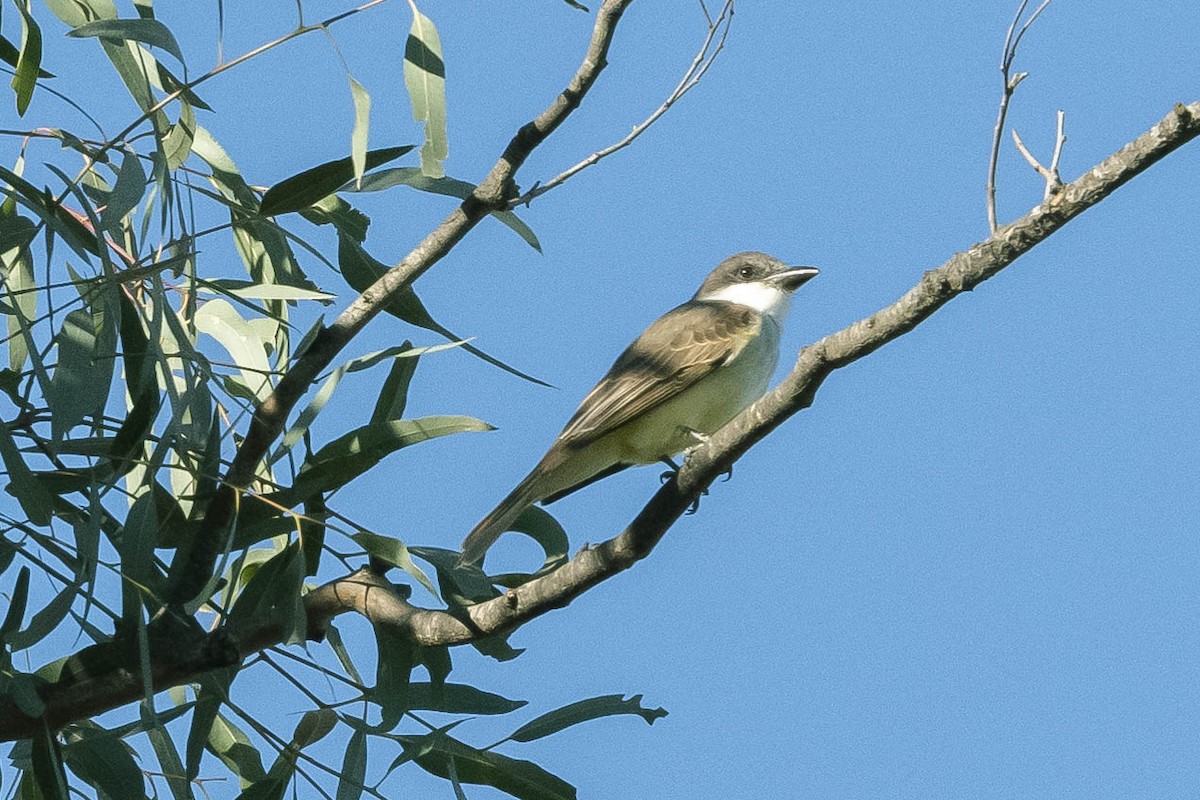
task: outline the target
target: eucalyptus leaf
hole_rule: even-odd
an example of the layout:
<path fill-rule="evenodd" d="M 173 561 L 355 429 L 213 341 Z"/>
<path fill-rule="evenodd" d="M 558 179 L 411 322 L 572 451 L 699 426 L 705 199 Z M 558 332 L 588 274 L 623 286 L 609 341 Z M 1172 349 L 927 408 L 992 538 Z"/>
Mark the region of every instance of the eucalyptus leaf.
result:
<path fill-rule="evenodd" d="M 448 154 L 445 97 L 445 71 L 439 34 L 432 21 L 420 12 L 413 1 L 409 0 L 413 18 L 406 44 L 403 68 L 406 88 L 412 105 L 414 120 L 425 124 L 425 141 L 420 150 L 422 174 L 432 178 L 440 178 L 445 176 L 443 163 Z"/>
<path fill-rule="evenodd" d="M 167 26 L 155 19 L 130 19 L 102 19 L 80 25 L 69 31 L 68 36 L 78 38 L 96 37 L 116 41 L 134 40 L 150 46 L 162 49 L 174 56 L 180 63 L 184 62 L 183 54 L 173 34 Z"/>
<path fill-rule="evenodd" d="M 406 186 L 424 192 L 463 199 L 469 197 L 477 188 L 474 184 L 442 175 L 436 177 L 430 176 L 415 168 L 397 167 L 373 173 L 365 177 L 359 186 L 344 186 L 343 190 L 366 192 L 382 191 L 397 186 Z M 518 234 L 528 244 L 539 252 L 543 250 L 534 231 L 512 211 L 500 210 L 489 213 Z"/>
<path fill-rule="evenodd" d="M 352 158 L 342 158 L 313 167 L 277 183 L 264 194 L 259 209 L 263 216 L 272 216 L 309 208 L 336 191 L 356 176 Z M 413 144 L 365 151 L 364 168 L 369 170 L 400 157 L 414 149 Z"/>
<path fill-rule="evenodd" d="M 58 346 L 58 363 L 50 383 L 47 399 L 51 412 L 53 437 L 58 441 L 72 428 L 88 416 L 99 413 L 107 400 L 114 366 L 111 347 L 104 353 L 96 328 L 97 320 L 103 327 L 104 317 L 96 320 L 91 312 L 77 308 L 67 314 L 55 339 Z"/>
<path fill-rule="evenodd" d="M 339 437 L 319 449 L 305 464 L 292 487 L 287 491 L 289 500 L 298 502 L 317 493 L 332 491 L 350 482 L 373 467 L 389 454 L 406 447 L 452 434 L 493 430 L 492 426 L 475 418 L 460 416 L 433 416 L 410 420 L 398 420 L 365 425 Z"/>
<path fill-rule="evenodd" d="M 336 800 L 358 800 L 362 795 L 366 772 L 367 751 L 366 732 L 361 729 L 356 729 L 352 735 L 346 747 L 339 773 L 339 779 L 336 792 Z"/>
<path fill-rule="evenodd" d="M 357 291 L 364 292 L 387 271 L 387 267 L 369 255 L 358 242 L 339 232 L 339 266 L 346 281 Z M 433 331 L 448 339 L 462 341 L 457 336 L 434 320 L 410 286 L 390 298 L 385 308 L 388 313 L 410 324 Z M 463 343 L 463 349 L 493 365 L 523 379 L 542 386 L 551 385 L 510 366 L 468 343 Z"/>
<path fill-rule="evenodd" d="M 603 717 L 617 715 L 638 715 L 649 724 L 668 714 L 663 708 L 651 709 L 641 706 L 642 695 L 635 695 L 626 700 L 621 694 L 612 694 L 578 701 L 540 716 L 514 731 L 506 740 L 526 742 L 554 734 L 574 725 Z"/>
<path fill-rule="evenodd" d="M 16 94 L 16 106 L 18 115 L 23 116 L 29 105 L 39 75 L 42 56 L 42 32 L 23 1 L 16 4 L 22 19 L 22 39 L 18 58 L 11 82 L 11 86 Z"/>
<path fill-rule="evenodd" d="M 353 170 L 353 177 L 356 183 L 360 183 L 366 168 L 366 157 L 368 140 L 371 99 L 366 89 L 354 77 L 349 77 L 349 82 L 355 113 L 355 120 L 351 137 L 351 162 Z"/>
<path fill-rule="evenodd" d="M 494 752 L 480 750 L 440 732 L 434 732 L 423 736 L 402 736 L 398 738 L 405 751 L 402 757 L 413 761 L 432 775 L 449 780 L 451 762 L 458 781 L 464 783 L 491 786 L 521 800 L 573 800 L 577 797 L 575 787 L 532 762 L 511 758 Z"/>
<path fill-rule="evenodd" d="M 71 771 L 89 786 L 110 798 L 126 798 L 143 797 L 146 792 L 143 775 L 134 759 L 132 749 L 118 738 L 103 734 L 94 734 L 69 743 L 63 749 L 64 762 Z"/>
<path fill-rule="evenodd" d="M 119 169 L 116 182 L 108 199 L 107 205 L 100 217 L 101 226 L 103 230 L 116 232 L 125 216 L 136 206 L 145 193 L 147 179 L 139 157 L 135 152 L 126 151 Z"/>
<path fill-rule="evenodd" d="M 15 496 L 22 510 L 32 523 L 39 526 L 49 525 L 54 499 L 44 486 L 39 482 L 19 451 L 7 424 L 0 420 L 0 456 L 8 475 L 8 491 Z"/>

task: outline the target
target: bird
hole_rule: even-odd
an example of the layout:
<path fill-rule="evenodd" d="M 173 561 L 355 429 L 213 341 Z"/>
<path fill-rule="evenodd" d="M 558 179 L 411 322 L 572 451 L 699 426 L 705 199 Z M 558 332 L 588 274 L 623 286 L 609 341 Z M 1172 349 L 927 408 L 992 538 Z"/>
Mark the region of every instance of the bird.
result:
<path fill-rule="evenodd" d="M 764 393 L 778 361 L 780 337 L 793 292 L 819 273 L 814 266 L 790 266 L 763 252 L 747 251 L 727 257 L 710 272 L 692 298 L 661 316 L 624 350 L 598 384 L 589 392 L 538 464 L 463 540 L 459 564 L 480 565 L 488 548 L 534 503 L 549 504 L 593 482 L 631 466 L 664 461 L 704 441 Z"/>

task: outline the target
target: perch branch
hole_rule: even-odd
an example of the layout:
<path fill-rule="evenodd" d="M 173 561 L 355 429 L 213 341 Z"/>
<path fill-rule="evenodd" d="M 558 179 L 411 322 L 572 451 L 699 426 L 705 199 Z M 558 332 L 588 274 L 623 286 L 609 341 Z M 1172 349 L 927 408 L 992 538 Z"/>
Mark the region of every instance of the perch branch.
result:
<path fill-rule="evenodd" d="M 922 276 L 917 284 L 893 304 L 802 349 L 792 370 L 783 381 L 695 450 L 677 474 L 657 491 L 626 529 L 612 539 L 581 551 L 561 568 L 467 609 L 467 622 L 444 611 L 416 608 L 379 576 L 365 569 L 316 589 L 305 597 L 309 637 L 320 638 L 331 619 L 339 613 L 360 612 L 376 621 L 397 626 L 417 645 L 459 644 L 514 629 L 545 612 L 565 606 L 592 587 L 626 569 L 649 554 L 670 527 L 706 487 L 754 445 L 798 411 L 810 406 L 823 381 L 835 370 L 861 358 L 910 331 L 959 294 L 970 291 L 1153 164 L 1200 134 L 1200 101 L 1187 105 L 1179 104 L 1157 124 L 1027 214 Z M 48 685 L 38 693 L 45 704 L 44 718 L 52 727 L 128 703 L 143 696 L 144 683 L 135 670 L 127 670 L 107 675 L 104 683 L 82 692 L 78 684 Z M 265 624 L 235 632 L 218 630 L 196 646 L 197 658 L 181 660 L 156 671 L 150 678 L 156 691 L 190 681 L 232 653 L 244 656 L 280 642 L 283 634 L 278 625 Z M 21 711 L 11 698 L 0 698 L 0 741 L 31 735 L 46 723 Z"/>

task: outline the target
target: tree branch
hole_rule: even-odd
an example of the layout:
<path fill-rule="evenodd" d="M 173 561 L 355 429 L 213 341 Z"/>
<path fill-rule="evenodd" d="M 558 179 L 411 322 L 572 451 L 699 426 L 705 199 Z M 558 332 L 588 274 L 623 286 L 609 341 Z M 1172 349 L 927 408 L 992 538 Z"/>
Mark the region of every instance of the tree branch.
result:
<path fill-rule="evenodd" d="M 330 327 L 322 330 L 254 414 L 246 435 L 189 548 L 180 548 L 170 566 L 167 605 L 178 607 L 193 601 L 208 582 L 225 539 L 225 532 L 234 514 L 236 495 L 248 486 L 266 452 L 281 433 L 290 411 L 332 360 L 397 293 L 405 289 L 446 254 L 489 212 L 502 209 L 514 192 L 514 176 L 531 153 L 575 110 L 607 64 L 606 56 L 620 17 L 633 0 L 605 0 L 598 12 L 590 43 L 582 62 L 567 86 L 538 117 L 521 127 L 479 187 L 407 255 L 350 304 Z"/>
<path fill-rule="evenodd" d="M 970 291 L 1166 155 L 1200 135 L 1200 103 L 1179 104 L 1157 124 L 1019 220 L 999 228 L 995 234 L 924 274 L 918 284 L 893 304 L 801 350 L 795 365 L 783 381 L 695 450 L 675 477 L 662 486 L 625 530 L 612 539 L 582 551 L 560 569 L 507 591 L 503 596 L 467 608 L 465 620 L 446 612 L 414 607 L 384 579 L 366 569 L 318 588 L 305 596 L 309 638 L 320 639 L 334 615 L 359 612 L 377 623 L 396 625 L 413 643 L 427 646 L 459 644 L 510 631 L 553 609 L 563 607 L 592 587 L 642 560 L 702 491 L 742 455 L 791 416 L 811 404 L 821 384 L 835 370 L 856 361 L 911 330 L 960 293 Z M 145 686 L 135 670 L 118 670 L 83 690 L 78 682 L 51 684 L 38 692 L 47 708 L 41 718 L 24 714 L 10 698 L 0 698 L 0 741 L 31 735 L 48 722 L 52 727 L 125 704 L 141 697 Z M 235 632 L 220 630 L 190 649 L 197 654 L 164 666 L 156 664 L 151 684 L 158 690 L 185 683 L 237 652 L 244 656 L 281 642 L 280 626 L 267 624 Z"/>

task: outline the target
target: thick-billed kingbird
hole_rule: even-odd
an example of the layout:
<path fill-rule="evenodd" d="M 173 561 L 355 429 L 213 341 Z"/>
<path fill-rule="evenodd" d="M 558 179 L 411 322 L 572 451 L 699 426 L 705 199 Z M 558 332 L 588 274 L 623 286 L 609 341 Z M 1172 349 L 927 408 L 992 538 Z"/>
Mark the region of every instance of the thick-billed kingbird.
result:
<path fill-rule="evenodd" d="M 539 463 L 495 509 L 482 519 L 464 540 L 461 561 L 467 564 L 479 563 L 492 543 L 513 524 L 522 511 L 535 502 L 550 503 L 585 485 L 630 466 L 665 460 L 704 440 L 764 393 L 778 361 L 780 334 L 793 291 L 819 273 L 815 267 L 791 267 L 761 252 L 743 252 L 725 259 L 708 275 L 693 298 L 657 319 L 621 355 L 583 402 Z"/>

